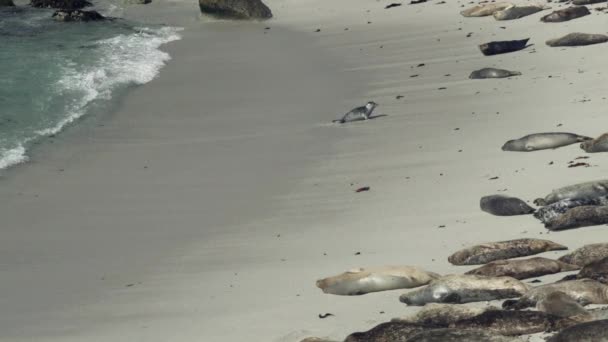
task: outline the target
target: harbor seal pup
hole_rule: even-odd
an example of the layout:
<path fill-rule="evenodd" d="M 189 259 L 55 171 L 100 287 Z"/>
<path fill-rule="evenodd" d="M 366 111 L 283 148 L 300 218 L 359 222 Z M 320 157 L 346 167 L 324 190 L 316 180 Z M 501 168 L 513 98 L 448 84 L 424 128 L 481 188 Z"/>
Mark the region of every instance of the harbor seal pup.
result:
<path fill-rule="evenodd" d="M 562 22 L 567 21 L 591 14 L 587 7 L 583 6 L 573 6 L 568 8 L 557 10 L 545 16 L 540 19 L 542 22 L 549 23 Z"/>
<path fill-rule="evenodd" d="M 592 279 L 604 284 L 608 284 L 608 257 L 602 259 L 591 262 L 584 266 L 581 270 L 576 276 L 579 279 Z"/>
<path fill-rule="evenodd" d="M 548 339 L 547 342 L 608 342 L 608 320 L 596 320 L 598 321 L 585 322 L 566 328 Z"/>
<path fill-rule="evenodd" d="M 518 198 L 501 195 L 491 195 L 482 197 L 480 201 L 480 207 L 482 211 L 499 216 L 505 216 L 524 215 L 533 213 L 535 209 L 526 204 L 524 201 Z"/>
<path fill-rule="evenodd" d="M 590 319 L 590 314 L 586 311 L 582 305 L 562 291 L 556 291 L 550 293 L 543 299 L 537 302 L 536 307 L 537 310 L 556 316 L 567 318 L 577 316 L 580 318 L 585 317 Z"/>
<path fill-rule="evenodd" d="M 504 241 L 486 243 L 466 248 L 456 252 L 449 257 L 448 261 L 454 265 L 476 265 L 485 264 L 493 261 L 533 255 L 549 251 L 562 250 L 567 250 L 567 247 L 548 240 L 532 239 L 519 239 Z"/>
<path fill-rule="evenodd" d="M 431 329 L 440 328 L 438 327 L 402 322 L 385 322 L 387 323 L 382 323 L 367 331 L 363 332 L 356 332 L 349 335 L 343 342 L 405 342 L 409 341 L 409 338 L 419 332 Z"/>
<path fill-rule="evenodd" d="M 422 306 L 429 303 L 451 303 L 456 304 L 510 298 L 521 296 L 529 290 L 529 286 L 511 277 L 488 277 L 473 275 L 448 275 L 432 281 L 425 287 L 411 291 L 400 296 L 400 301 L 406 304 L 414 306 Z"/>
<path fill-rule="evenodd" d="M 606 133 L 599 136 L 599 137 L 592 140 L 586 141 L 580 144 L 580 148 L 584 150 L 585 152 L 590 153 L 604 152 L 608 152 L 608 133 Z"/>
<path fill-rule="evenodd" d="M 591 139 L 590 137 L 586 137 L 571 133 L 557 132 L 549 132 L 547 133 L 540 133 L 530 134 L 518 139 L 508 140 L 502 147 L 502 151 L 508 151 L 527 152 L 548 149 L 553 149 L 585 141 Z"/>
<path fill-rule="evenodd" d="M 522 342 L 520 338 L 494 334 L 490 332 L 482 330 L 466 330 L 447 328 L 442 329 L 438 329 L 422 331 L 412 336 L 407 342 L 487 342 Z M 386 340 L 386 342 L 394 342 L 394 340 Z"/>
<path fill-rule="evenodd" d="M 519 280 L 524 279 L 562 272 L 571 271 L 580 269 L 580 266 L 567 264 L 561 261 L 549 259 L 541 257 L 534 257 L 529 259 L 507 260 L 502 260 L 494 261 L 478 268 L 467 272 L 464 274 L 471 274 L 487 276 L 508 276 Z"/>
<path fill-rule="evenodd" d="M 543 223 L 546 223 L 555 219 L 559 216 L 563 214 L 567 211 L 572 208 L 583 206 L 604 206 L 608 205 L 608 196 L 599 196 L 601 197 L 589 198 L 571 199 L 567 199 L 561 200 L 540 208 L 532 215 Z"/>
<path fill-rule="evenodd" d="M 392 319 L 392 321 L 412 323 L 445 327 L 458 321 L 476 316 L 490 310 L 499 310 L 499 308 L 494 306 L 474 307 L 458 304 L 449 304 L 429 303 L 422 307 L 416 314 L 406 317 Z"/>
<path fill-rule="evenodd" d="M 540 206 L 544 206 L 566 199 L 573 199 L 594 198 L 602 196 L 608 196 L 608 180 L 599 180 L 571 185 L 552 190 L 552 192 L 543 198 L 536 199 L 534 203 Z"/>
<path fill-rule="evenodd" d="M 553 47 L 574 46 L 583 46 L 595 44 L 604 43 L 608 41 L 608 35 L 600 34 L 578 33 L 571 33 L 562 37 L 545 41 L 547 46 Z"/>
<path fill-rule="evenodd" d="M 413 288 L 428 284 L 433 279 L 439 278 L 439 274 L 425 271 L 419 268 L 410 266 L 385 266 L 374 268 L 359 268 L 348 271 L 338 275 L 318 280 L 315 284 L 325 293 L 339 295 L 361 295 L 369 293 L 389 290 Z"/>
<path fill-rule="evenodd" d="M 496 20 L 509 20 L 518 19 L 541 11 L 550 8 L 545 6 L 537 5 L 517 6 L 513 5 L 502 10 L 494 12 L 493 15 Z"/>
<path fill-rule="evenodd" d="M 608 206 L 578 206 L 580 207 L 571 208 L 563 214 L 552 220 L 545 223 L 545 228 L 554 231 L 556 231 L 591 226 L 606 224 L 608 223 Z"/>
<path fill-rule="evenodd" d="M 551 292 L 561 291 L 575 300 L 582 305 L 593 304 L 608 304 L 608 286 L 593 280 L 585 279 L 578 280 L 562 281 L 533 288 L 526 293 L 518 300 L 508 300 L 503 303 L 503 308 L 508 309 L 522 309 L 535 306 L 540 301 L 544 300 Z"/>
<path fill-rule="evenodd" d="M 577 249 L 572 252 L 561 257 L 557 260 L 570 264 L 579 265 L 577 266 L 583 267 L 593 262 L 598 261 L 604 258 L 608 257 L 608 243 L 597 243 L 595 244 L 589 244 Z"/>
<path fill-rule="evenodd" d="M 496 11 L 502 10 L 512 5 L 511 3 L 501 2 L 499 3 L 493 3 L 475 6 L 471 8 L 461 11 L 460 14 L 465 17 L 479 17 L 492 15 Z"/>
<path fill-rule="evenodd" d="M 469 77 L 471 79 L 477 79 L 500 78 L 504 78 L 513 76 L 517 76 L 521 75 L 521 72 L 515 71 L 511 71 L 503 69 L 491 68 L 481 68 L 483 69 L 476 70 L 471 73 Z"/>
<path fill-rule="evenodd" d="M 344 123 L 356 121 L 367 120 L 371 117 L 371 115 L 374 110 L 378 105 L 376 102 L 370 101 L 364 106 L 357 107 L 348 112 L 341 117 L 343 118 L 332 121 L 335 123 Z"/>
<path fill-rule="evenodd" d="M 534 334 L 534 333 L 547 332 L 559 330 L 577 323 L 576 321 L 537 311 L 514 311 L 496 310 L 494 311 L 488 311 L 476 316 L 462 320 L 450 325 L 451 328 L 466 329 L 480 329 L 503 335 L 509 335 L 507 336 Z"/>
<path fill-rule="evenodd" d="M 527 39 L 506 41 L 494 41 L 486 43 L 479 45 L 479 48 L 484 55 L 488 56 L 493 55 L 513 52 L 521 50 L 527 47 L 527 43 L 529 39 L 528 37 Z"/>

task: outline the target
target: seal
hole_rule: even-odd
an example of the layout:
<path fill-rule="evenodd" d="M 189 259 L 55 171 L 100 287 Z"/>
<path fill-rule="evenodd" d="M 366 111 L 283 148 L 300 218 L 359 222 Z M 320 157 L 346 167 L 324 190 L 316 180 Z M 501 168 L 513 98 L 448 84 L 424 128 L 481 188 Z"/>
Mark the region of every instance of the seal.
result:
<path fill-rule="evenodd" d="M 548 251 L 563 250 L 567 250 L 567 247 L 548 240 L 534 239 L 517 239 L 513 240 L 486 243 L 474 246 L 457 251 L 448 258 L 448 261 L 454 265 L 476 265 L 485 264 L 493 261 L 533 255 Z"/>
<path fill-rule="evenodd" d="M 465 17 L 479 17 L 492 15 L 496 11 L 502 10 L 512 5 L 511 3 L 502 2 L 498 3 L 491 3 L 482 5 L 478 5 L 468 9 L 461 11 L 460 14 Z"/>
<path fill-rule="evenodd" d="M 561 331 L 547 340 L 547 342 L 571 342 L 576 341 L 583 342 L 587 341 L 592 342 L 599 342 L 608 341 L 608 320 L 599 320 L 595 321 L 582 323 L 572 326 Z"/>
<path fill-rule="evenodd" d="M 486 276 L 508 276 L 519 280 L 524 279 L 562 272 L 571 271 L 580 269 L 580 266 L 567 264 L 561 261 L 549 259 L 541 257 L 534 257 L 529 259 L 507 260 L 502 260 L 494 261 L 485 265 L 467 272 L 464 274 L 470 274 Z"/>
<path fill-rule="evenodd" d="M 586 137 L 571 133 L 555 132 L 549 132 L 547 133 L 538 133 L 527 135 L 521 138 L 507 141 L 502 147 L 502 151 L 510 151 L 527 152 L 548 149 L 553 149 L 593 139 L 592 138 Z"/>
<path fill-rule="evenodd" d="M 572 252 L 561 257 L 557 260 L 570 264 L 579 265 L 577 266 L 583 267 L 589 264 L 602 259 L 608 257 L 608 243 L 598 243 L 594 244 L 589 244 L 577 249 Z"/>
<path fill-rule="evenodd" d="M 528 38 L 520 40 L 502 41 L 493 41 L 479 45 L 479 47 L 482 53 L 487 56 L 492 55 L 507 53 L 518 51 L 523 49 L 527 47 Z"/>
<path fill-rule="evenodd" d="M 513 76 L 517 76 L 521 75 L 521 72 L 515 71 L 511 71 L 503 69 L 491 68 L 481 68 L 483 69 L 476 70 L 471 73 L 469 77 L 471 79 L 477 79 L 500 78 L 505 78 Z"/>
<path fill-rule="evenodd" d="M 583 6 L 573 6 L 568 8 L 557 10 L 539 19 L 543 22 L 549 23 L 562 22 L 567 21 L 585 16 L 591 14 L 587 7 Z"/>
<path fill-rule="evenodd" d="M 590 314 L 584 309 L 582 305 L 562 291 L 556 291 L 550 293 L 543 299 L 537 302 L 536 307 L 537 310 L 556 316 L 566 318 L 575 316 L 589 318 Z"/>
<path fill-rule="evenodd" d="M 343 118 L 332 121 L 335 123 L 344 123 L 356 121 L 367 120 L 371 117 L 371 115 L 374 110 L 378 105 L 376 102 L 370 101 L 364 106 L 357 107 L 348 112 L 341 117 Z"/>
<path fill-rule="evenodd" d="M 451 303 L 456 304 L 510 298 L 521 296 L 529 290 L 529 286 L 511 277 L 488 277 L 473 275 L 448 275 L 432 281 L 425 287 L 411 291 L 400 296 L 400 301 L 406 304 L 414 306 L 422 306 L 429 303 Z"/>
<path fill-rule="evenodd" d="M 496 20 L 512 20 L 521 18 L 541 11 L 550 8 L 545 6 L 537 5 L 517 6 L 513 5 L 502 10 L 494 12 L 493 15 Z"/>
<path fill-rule="evenodd" d="M 598 260 L 594 261 L 584 266 L 577 275 L 577 279 L 592 279 L 604 284 L 608 284 L 608 257 Z"/>
<path fill-rule="evenodd" d="M 339 342 L 337 341 L 321 338 L 315 337 L 310 337 L 302 340 L 299 342 Z"/>
<path fill-rule="evenodd" d="M 593 304 L 608 304 L 608 286 L 593 280 L 585 279 L 577 280 L 563 281 L 536 287 L 527 292 L 518 300 L 508 300 L 503 303 L 503 308 L 508 309 L 522 309 L 535 306 L 540 301 L 544 300 L 551 292 L 561 291 L 575 300 L 582 305 Z"/>
<path fill-rule="evenodd" d="M 338 275 L 322 279 L 317 281 L 316 285 L 326 293 L 338 295 L 361 295 L 369 293 L 389 290 L 414 288 L 428 284 L 433 279 L 439 278 L 439 274 L 425 271 L 419 268 L 410 266 L 386 266 L 374 268 L 359 268 L 348 271 Z"/>
<path fill-rule="evenodd" d="M 464 330 L 448 328 L 441 329 L 429 330 L 420 332 L 412 336 L 407 342 L 463 342 L 471 342 L 473 341 L 478 342 L 523 342 L 519 338 L 494 334 L 490 332 L 482 330 Z M 395 342 L 398 340 L 382 340 L 389 342 Z"/>
<path fill-rule="evenodd" d="M 427 325 L 446 327 L 458 321 L 476 316 L 490 310 L 499 310 L 499 308 L 493 306 L 477 307 L 473 307 L 457 304 L 447 304 L 429 303 L 421 308 L 416 314 L 407 317 L 391 319 L 395 322 L 404 322 Z"/>
<path fill-rule="evenodd" d="M 605 2 L 605 0 L 573 0 L 572 3 L 574 5 L 579 5 L 577 6 L 583 5 L 587 5 L 599 3 Z"/>
<path fill-rule="evenodd" d="M 571 185 L 556 189 L 542 199 L 540 198 L 535 200 L 534 203 L 540 206 L 544 206 L 566 199 L 576 200 L 586 198 L 594 198 L 602 196 L 608 196 L 608 180 L 599 180 Z"/>
<path fill-rule="evenodd" d="M 367 331 L 363 332 L 356 332 L 349 335 L 343 342 L 381 342 L 385 341 L 404 342 L 409 341 L 409 338 L 419 332 L 431 329 L 440 328 L 438 327 L 402 322 L 385 322 L 387 323 L 382 323 Z"/>
<path fill-rule="evenodd" d="M 480 201 L 480 207 L 482 211 L 499 216 L 505 216 L 524 215 L 533 213 L 535 209 L 526 204 L 524 201 L 518 198 L 501 195 L 491 195 L 482 197 Z"/>
<path fill-rule="evenodd" d="M 603 206 L 608 205 L 608 196 L 602 196 L 598 197 L 591 198 L 571 199 L 567 199 L 561 200 L 540 208 L 532 215 L 543 223 L 546 223 L 555 219 L 559 216 L 563 214 L 567 211 L 572 208 L 583 206 Z"/>
<path fill-rule="evenodd" d="M 576 46 L 583 46 L 595 44 L 604 43 L 608 41 L 608 35 L 600 34 L 578 33 L 571 33 L 566 35 L 559 38 L 547 40 L 545 44 L 551 47 Z"/>
<path fill-rule="evenodd" d="M 590 153 L 604 152 L 608 152 L 608 133 L 606 133 L 599 136 L 599 137 L 592 140 L 586 141 L 580 144 L 580 148 L 584 150 L 585 152 Z"/>
<path fill-rule="evenodd" d="M 608 223 L 608 206 L 579 206 L 568 210 L 563 214 L 552 220 L 545 223 L 545 228 L 554 231 L 556 231 L 591 226 L 606 224 Z"/>
<path fill-rule="evenodd" d="M 559 330 L 577 323 L 577 321 L 572 320 L 537 311 L 515 311 L 495 310 L 485 312 L 477 316 L 462 320 L 450 325 L 451 328 L 466 329 L 478 329 L 507 336 L 534 334 L 534 333 L 547 332 Z"/>

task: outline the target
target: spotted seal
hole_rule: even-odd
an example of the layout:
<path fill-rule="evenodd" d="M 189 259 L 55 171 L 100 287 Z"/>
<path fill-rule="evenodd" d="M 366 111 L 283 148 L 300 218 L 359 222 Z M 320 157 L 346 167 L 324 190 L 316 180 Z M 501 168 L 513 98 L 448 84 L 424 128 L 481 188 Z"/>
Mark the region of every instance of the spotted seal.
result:
<path fill-rule="evenodd" d="M 561 200 L 568 199 L 574 200 L 586 198 L 594 198 L 602 196 L 608 196 L 608 180 L 599 180 L 571 185 L 552 190 L 552 192 L 543 198 L 535 199 L 534 204 L 541 206 L 545 206 Z"/>
<path fill-rule="evenodd" d="M 597 243 L 595 244 L 589 244 L 577 249 L 572 252 L 561 257 L 557 260 L 570 264 L 579 265 L 577 266 L 583 267 L 593 262 L 598 261 L 604 258 L 608 257 L 608 243 Z"/>
<path fill-rule="evenodd" d="M 409 338 L 419 332 L 431 329 L 440 328 L 440 327 L 418 324 L 402 322 L 386 322 L 380 324 L 365 332 L 356 332 L 349 335 L 343 342 L 405 342 L 410 341 Z"/>
<path fill-rule="evenodd" d="M 517 76 L 521 75 L 521 72 L 487 67 L 488 68 L 483 68 L 472 72 L 469 77 L 471 79 L 478 79 L 499 78 L 505 78 L 513 76 Z"/>
<path fill-rule="evenodd" d="M 601 34 L 577 33 L 568 34 L 559 38 L 551 39 L 546 41 L 546 45 L 553 47 L 576 46 L 583 46 L 604 43 L 608 41 L 608 35 Z"/>
<path fill-rule="evenodd" d="M 608 223 L 608 206 L 579 206 L 568 210 L 563 214 L 545 223 L 545 228 L 554 231 L 570 229 L 606 224 Z"/>
<path fill-rule="evenodd" d="M 497 20 L 512 20 L 517 19 L 533 14 L 549 8 L 549 7 L 538 5 L 529 5 L 519 6 L 513 5 L 504 9 L 493 13 L 493 17 Z"/>
<path fill-rule="evenodd" d="M 566 250 L 567 247 L 548 240 L 536 239 L 519 239 L 504 241 L 486 243 L 466 248 L 458 251 L 448 257 L 448 261 L 454 265 L 474 265 L 485 264 L 493 261 L 533 255 L 549 251 L 562 250 Z"/>
<path fill-rule="evenodd" d="M 507 260 L 500 260 L 491 262 L 485 265 L 467 272 L 464 274 L 471 274 L 487 276 L 509 276 L 519 280 L 524 279 L 562 272 L 571 271 L 580 269 L 580 266 L 568 264 L 557 260 L 554 260 L 541 257 L 535 257 L 527 259 Z"/>
<path fill-rule="evenodd" d="M 545 206 L 538 209 L 532 215 L 543 223 L 546 223 L 555 219 L 559 216 L 563 214 L 567 211 L 572 208 L 583 206 L 604 206 L 608 205 L 608 196 L 602 196 L 598 197 L 589 198 L 571 199 L 564 199 Z"/>
<path fill-rule="evenodd" d="M 450 325 L 451 328 L 466 329 L 481 329 L 502 335 L 522 335 L 554 331 L 576 324 L 578 322 L 539 311 L 515 311 L 495 310 L 493 311 L 488 311 L 476 316 L 462 320 Z"/>
<path fill-rule="evenodd" d="M 444 327 L 448 327 L 449 325 L 458 321 L 476 316 L 490 310 L 499 310 L 499 308 L 493 306 L 475 307 L 458 304 L 451 304 L 429 303 L 424 306 L 415 314 L 407 317 L 395 318 L 391 321 L 414 323 L 419 324 L 432 325 Z"/>
<path fill-rule="evenodd" d="M 547 340 L 547 342 L 571 342 L 575 341 L 580 342 L 604 342 L 608 341 L 608 320 L 595 320 L 597 321 L 585 322 L 572 326 L 561 331 Z"/>
<path fill-rule="evenodd" d="M 530 134 L 518 139 L 508 140 L 502 147 L 502 151 L 508 151 L 527 152 L 548 149 L 553 149 L 581 142 L 592 139 L 593 138 L 577 135 L 578 134 L 559 132 L 548 132 L 546 133 L 540 133 Z"/>

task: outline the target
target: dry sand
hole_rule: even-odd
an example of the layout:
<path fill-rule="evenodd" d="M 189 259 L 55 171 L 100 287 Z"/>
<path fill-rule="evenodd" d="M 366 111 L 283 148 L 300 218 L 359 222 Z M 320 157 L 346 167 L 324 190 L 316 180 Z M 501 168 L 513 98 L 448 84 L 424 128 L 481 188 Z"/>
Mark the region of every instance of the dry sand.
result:
<path fill-rule="evenodd" d="M 354 297 L 328 296 L 315 287 L 315 280 L 353 267 L 392 264 L 416 265 L 442 274 L 468 271 L 471 267 L 453 267 L 446 257 L 463 246 L 489 241 L 525 237 L 547 238 L 574 248 L 605 239 L 604 226 L 548 234 L 534 217 L 493 217 L 479 210 L 479 197 L 502 192 L 531 201 L 562 185 L 606 177 L 603 154 L 591 155 L 589 168 L 567 168 L 567 162 L 585 154 L 576 146 L 531 153 L 510 153 L 499 150 L 505 141 L 535 132 L 559 130 L 594 136 L 604 133 L 606 44 L 579 48 L 548 48 L 543 41 L 571 32 L 604 33 L 606 14 L 596 14 L 557 25 L 540 23 L 542 12 L 514 21 L 498 22 L 491 18 L 462 18 L 460 2 L 437 4 L 438 0 L 384 10 L 389 1 L 341 0 L 267 0 L 277 18 L 265 23 L 224 22 L 198 17 L 196 6 L 176 0 L 124 12 L 128 17 L 186 27 L 183 40 L 165 46 L 173 58 L 156 80 L 131 92 L 113 113 L 89 118 L 37 149 L 31 162 L 3 173 L 0 189 L 2 225 L 0 244 L 0 341 L 294 341 L 313 335 L 342 339 L 348 334 L 415 311 L 398 302 L 399 290 Z M 334 117 L 369 100 L 381 103 L 377 113 L 388 115 L 371 121 L 341 126 L 328 124 Z M 510 54 L 484 58 L 476 46 L 490 40 L 529 38 L 535 46 Z M 520 71 L 523 76 L 499 80 L 468 80 L 470 71 L 491 66 Z M 371 186 L 370 192 L 354 193 L 359 186 Z M 319 320 L 318 314 L 330 312 L 336 316 Z M 542 256 L 555 257 L 564 253 L 552 252 Z"/>

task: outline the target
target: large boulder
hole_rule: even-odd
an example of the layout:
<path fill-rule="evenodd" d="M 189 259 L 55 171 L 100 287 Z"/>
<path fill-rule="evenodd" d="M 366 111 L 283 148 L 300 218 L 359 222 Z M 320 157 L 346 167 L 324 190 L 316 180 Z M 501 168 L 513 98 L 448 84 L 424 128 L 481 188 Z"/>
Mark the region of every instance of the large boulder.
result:
<path fill-rule="evenodd" d="M 95 11 L 70 10 L 58 10 L 52 16 L 54 20 L 64 22 L 79 22 L 98 21 L 106 19 L 102 15 Z"/>
<path fill-rule="evenodd" d="M 272 17 L 272 11 L 260 0 L 199 0 L 199 4 L 201 12 L 220 18 L 239 19 L 268 19 Z"/>
<path fill-rule="evenodd" d="M 11 7 L 15 6 L 15 3 L 14 5 L 13 0 L 0 0 L 0 7 L 6 7 L 10 6 Z"/>
<path fill-rule="evenodd" d="M 93 4 L 85 0 L 31 0 L 30 3 L 31 7 L 46 8 L 69 9 L 80 9 Z"/>

